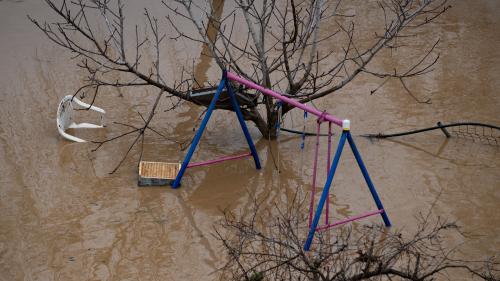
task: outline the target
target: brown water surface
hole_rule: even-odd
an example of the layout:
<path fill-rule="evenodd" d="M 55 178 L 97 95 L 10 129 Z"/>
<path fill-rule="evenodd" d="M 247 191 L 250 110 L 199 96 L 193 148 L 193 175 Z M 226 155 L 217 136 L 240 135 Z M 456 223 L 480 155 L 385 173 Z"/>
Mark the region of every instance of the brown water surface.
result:
<path fill-rule="evenodd" d="M 180 189 L 136 187 L 136 167 L 138 154 L 135 150 L 116 174 L 108 175 L 132 140 L 127 138 L 91 153 L 92 145 L 67 142 L 57 134 L 55 119 L 58 102 L 65 95 L 73 93 L 81 84 L 82 73 L 69 62 L 70 55 L 52 44 L 27 20 L 26 13 L 40 19 L 54 16 L 41 1 L 4 1 L 0 4 L 0 280 L 212 280 L 217 278 L 216 268 L 222 261 L 221 247 L 211 235 L 213 223 L 220 219 L 220 209 L 225 208 L 246 212 L 250 207 L 249 190 L 270 203 L 297 187 L 309 192 L 312 169 L 312 139 L 307 139 L 305 153 L 299 152 L 300 139 L 283 135 L 278 144 L 273 142 L 275 158 L 279 147 L 280 175 L 274 168 L 267 141 L 262 139 L 253 124 L 250 129 L 264 166 L 261 171 L 255 171 L 252 160 L 241 160 L 189 170 Z M 454 1 L 452 10 L 434 26 L 430 35 L 421 34 L 421 41 L 441 37 L 439 48 L 441 59 L 434 72 L 409 84 L 419 98 L 431 97 L 432 105 L 417 104 L 397 83 L 389 82 L 374 95 L 369 93 L 380 82 L 368 77 L 361 76 L 340 92 L 320 101 L 316 105 L 344 118 L 352 119 L 354 135 L 434 125 L 437 121 L 448 122 L 469 120 L 500 125 L 500 2 L 493 0 Z M 500 147 L 458 138 L 445 139 L 440 132 L 374 142 L 357 136 L 357 143 L 375 184 L 395 227 L 413 229 L 417 212 L 427 210 L 441 192 L 434 211 L 439 215 L 458 222 L 472 238 L 456 238 L 454 242 L 464 243 L 463 250 L 469 257 L 479 258 L 500 252 Z M 350 152 L 345 154 L 335 178 L 334 217 L 339 218 L 366 210 L 373 204 Z M 196 155 L 195 159 L 210 159 L 222 154 L 242 152 L 247 147 L 236 120 L 231 113 L 215 112 Z M 107 120 L 141 124 L 137 111 L 146 113 L 154 97 L 155 89 L 109 90 L 96 103 L 107 109 Z M 195 60 L 197 70 L 214 81 L 220 75 L 213 62 L 198 58 L 204 47 L 177 41 L 168 43 L 162 54 L 162 67 L 167 77 Z M 168 135 L 182 140 L 191 138 L 195 119 L 202 110 L 186 104 L 171 112 L 161 113 L 152 126 Z M 177 161 L 183 156 L 176 145 L 152 135 L 147 138 L 144 160 Z M 126 128 L 113 125 L 101 131 L 83 135 L 94 137 L 112 137 Z M 301 112 L 292 112 L 286 120 L 287 126 L 301 129 Z M 375 8 L 357 13 L 369 24 L 376 15 Z M 142 13 L 140 3 L 130 3 L 138 15 Z M 314 121 L 310 117 L 307 130 L 314 130 Z M 160 5 L 149 3 L 156 11 L 161 15 Z M 361 222 L 377 222 L 380 218 L 374 217 Z M 383 59 L 374 64 L 383 68 Z M 320 161 L 326 160 L 324 147 Z"/>

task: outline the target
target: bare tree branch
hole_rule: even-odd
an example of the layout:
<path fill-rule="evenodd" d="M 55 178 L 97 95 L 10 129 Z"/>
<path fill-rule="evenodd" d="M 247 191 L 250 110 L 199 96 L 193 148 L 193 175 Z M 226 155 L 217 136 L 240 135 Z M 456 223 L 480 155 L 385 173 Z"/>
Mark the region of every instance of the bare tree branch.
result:
<path fill-rule="evenodd" d="M 131 35 L 126 32 L 130 20 L 124 17 L 126 7 L 121 0 L 114 2 L 107 0 L 45 0 L 49 8 L 57 14 L 58 21 L 48 23 L 29 18 L 53 43 L 69 51 L 79 67 L 86 73 L 84 84 L 73 93 L 82 97 L 90 95 L 92 105 L 98 99 L 105 88 L 129 88 L 147 86 L 157 88 L 163 97 L 178 99 L 173 105 L 180 104 L 181 100 L 191 102 L 190 93 L 195 87 L 204 87 L 203 81 L 192 72 L 184 77 L 186 70 L 183 66 L 180 80 L 162 75 L 160 53 L 167 36 L 177 40 L 186 40 L 203 46 L 202 56 L 210 56 L 221 69 L 229 68 L 238 74 L 266 87 L 283 89 L 283 94 L 304 103 L 327 96 L 341 89 L 361 74 L 368 74 L 383 80 L 379 88 L 390 79 L 397 79 L 405 91 L 419 103 L 430 103 L 429 99 L 419 99 L 409 88 L 407 82 L 431 71 L 440 57 L 434 54 L 438 39 L 417 59 L 399 58 L 398 65 L 405 65 L 404 69 L 387 72 L 373 69 L 372 62 L 384 49 L 411 48 L 414 34 L 430 25 L 450 8 L 445 0 L 382 0 L 378 2 L 380 17 L 372 20 L 380 22 L 380 28 L 373 38 L 362 38 L 370 44 L 360 44 L 355 14 L 342 14 L 342 8 L 345 4 L 340 0 L 328 1 L 266 0 L 262 1 L 244 0 L 234 0 L 235 10 L 223 12 L 215 6 L 214 0 L 195 1 L 189 0 L 162 1 L 166 14 L 161 21 L 145 9 L 144 14 L 147 24 L 143 28 L 150 31 L 151 38 L 142 35 L 142 28 L 133 23 Z M 241 106 L 244 119 L 253 122 L 265 137 L 276 138 L 277 121 L 294 107 L 285 104 L 279 112 L 276 101 L 267 96 L 252 92 L 257 99 L 253 107 Z M 146 119 L 146 127 L 134 132 L 142 136 L 158 105 L 158 97 Z M 336 24 L 336 28 L 321 28 L 324 22 Z M 153 54 L 152 61 L 144 61 L 145 53 Z M 218 103 L 216 109 L 234 110 Z M 138 136 L 131 147 L 144 138 Z M 170 29 L 161 31 L 162 23 Z M 106 32 L 97 32 L 102 25 Z M 109 141 L 100 141 L 98 148 Z M 128 136 L 131 132 L 125 132 L 122 136 Z M 115 140 L 121 137 L 113 137 L 109 140 Z M 155 134 L 166 134 L 151 131 Z"/>
<path fill-rule="evenodd" d="M 306 211 L 300 195 L 295 194 L 284 212 L 277 203 L 272 210 L 261 208 L 262 204 L 256 198 L 249 214 L 239 216 L 224 210 L 224 217 L 215 228 L 215 237 L 219 240 L 226 251 L 227 257 L 225 265 L 220 269 L 224 280 L 381 280 L 391 280 L 396 277 L 400 280 L 433 280 L 439 275 L 454 271 L 484 280 L 497 280 L 500 276 L 500 264 L 496 257 L 478 261 L 458 259 L 454 257 L 458 248 L 446 248 L 444 237 L 450 233 L 463 234 L 457 224 L 439 218 L 433 219 L 430 208 L 428 213 L 417 216 L 418 225 L 416 231 L 410 234 L 399 231 L 388 231 L 381 225 L 377 225 L 355 229 L 351 227 L 344 227 L 328 230 L 333 233 L 320 233 L 311 252 L 304 252 L 302 247 L 308 233 Z"/>

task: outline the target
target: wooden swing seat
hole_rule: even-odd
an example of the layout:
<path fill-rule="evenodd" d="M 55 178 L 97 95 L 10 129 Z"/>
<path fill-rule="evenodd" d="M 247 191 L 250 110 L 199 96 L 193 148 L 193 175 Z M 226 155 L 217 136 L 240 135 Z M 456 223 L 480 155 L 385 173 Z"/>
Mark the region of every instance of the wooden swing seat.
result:
<path fill-rule="evenodd" d="M 145 161 L 140 161 L 139 166 L 139 175 L 138 186 L 162 186 L 169 185 L 176 177 L 180 169 L 181 165 L 180 163 L 157 162 Z"/>

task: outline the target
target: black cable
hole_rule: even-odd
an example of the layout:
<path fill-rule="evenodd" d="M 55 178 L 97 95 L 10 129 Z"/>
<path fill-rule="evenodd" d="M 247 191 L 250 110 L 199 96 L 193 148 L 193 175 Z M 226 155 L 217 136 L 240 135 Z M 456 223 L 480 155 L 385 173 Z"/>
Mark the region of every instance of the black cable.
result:
<path fill-rule="evenodd" d="M 442 130 L 449 127 L 464 126 L 476 126 L 485 127 L 498 130 L 500 131 L 500 127 L 493 125 L 481 123 L 473 122 L 465 122 L 453 123 L 444 125 L 439 122 L 437 126 L 420 129 L 403 132 L 396 133 L 390 134 L 381 134 L 383 133 L 375 134 L 368 134 L 362 135 L 363 137 L 376 138 L 384 138 L 395 137 L 414 134 L 438 129 Z"/>
<path fill-rule="evenodd" d="M 290 133 L 302 135 L 303 133 L 306 136 L 314 136 L 318 135 L 316 133 L 308 132 L 304 132 L 291 129 L 284 128 L 280 128 L 281 131 L 285 131 Z M 328 136 L 328 134 L 319 134 L 319 136 Z M 332 133 L 331 135 L 333 136 L 334 134 Z"/>

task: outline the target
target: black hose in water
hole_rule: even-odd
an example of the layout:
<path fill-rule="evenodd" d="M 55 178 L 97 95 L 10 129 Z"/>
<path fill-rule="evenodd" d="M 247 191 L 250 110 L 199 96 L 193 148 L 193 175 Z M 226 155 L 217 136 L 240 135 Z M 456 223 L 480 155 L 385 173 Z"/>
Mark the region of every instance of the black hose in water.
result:
<path fill-rule="evenodd" d="M 303 133 L 306 136 L 314 136 L 318 135 L 316 133 L 308 132 L 304 132 L 291 129 L 284 128 L 280 128 L 281 131 L 284 131 L 290 133 L 302 135 Z M 328 134 L 319 134 L 319 136 L 328 136 Z M 333 136 L 334 134 L 332 133 L 331 135 Z"/>
<path fill-rule="evenodd" d="M 467 130 L 452 131 L 456 134 L 460 136 L 469 136 L 473 138 L 476 137 L 480 139 L 484 137 L 489 140 L 491 139 L 498 144 L 497 140 L 498 136 L 493 136 L 493 132 L 491 135 L 485 135 L 484 128 L 490 128 L 492 133 L 493 129 L 500 131 L 500 127 L 493 125 L 475 122 L 460 122 L 447 124 L 445 125 L 438 121 L 437 126 L 408 131 L 389 134 L 384 134 L 380 133 L 376 134 L 366 134 L 361 136 L 372 138 L 386 138 L 403 136 L 408 135 L 415 134 L 428 131 L 437 130 L 437 129 L 442 130 L 446 137 L 450 137 L 450 133 L 445 128 L 450 128 L 463 126 L 467 126 Z M 483 132 L 478 132 L 475 128 L 472 132 L 468 130 L 468 126 L 481 127 L 483 128 Z"/>

